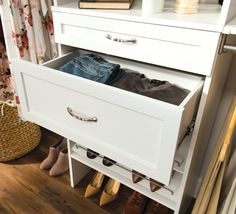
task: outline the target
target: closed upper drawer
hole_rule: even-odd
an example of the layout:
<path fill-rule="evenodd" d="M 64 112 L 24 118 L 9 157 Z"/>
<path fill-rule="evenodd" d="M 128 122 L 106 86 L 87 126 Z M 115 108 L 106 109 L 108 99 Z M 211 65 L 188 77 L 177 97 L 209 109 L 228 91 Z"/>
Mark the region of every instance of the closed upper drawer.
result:
<path fill-rule="evenodd" d="M 45 64 L 45 66 L 37 65 L 21 60 L 13 60 L 13 70 L 20 99 L 23 117 L 38 124 L 77 142 L 83 146 L 96 151 L 103 155 L 115 160 L 131 169 L 134 169 L 167 185 L 170 179 L 176 147 L 178 142 L 182 137 L 195 114 L 200 92 L 203 82 L 200 77 L 195 76 L 127 60 L 101 55 L 109 61 L 120 64 L 122 68 L 125 68 L 143 73 L 152 78 L 163 80 L 167 80 L 183 87 L 191 91 L 179 106 L 174 105 L 99 83 L 68 74 L 54 69 L 59 67 L 75 55 L 73 53 Z M 92 118 L 92 121 L 88 121 L 78 120 L 78 118 Z M 79 116 L 77 118 L 72 114 Z"/>
<path fill-rule="evenodd" d="M 53 16 L 56 42 L 63 44 L 110 54 L 149 63 L 205 75 L 210 75 L 216 51 L 219 38 L 219 33 L 164 26 L 159 25 L 128 21 L 98 17 L 74 14 L 58 11 L 54 8 Z"/>

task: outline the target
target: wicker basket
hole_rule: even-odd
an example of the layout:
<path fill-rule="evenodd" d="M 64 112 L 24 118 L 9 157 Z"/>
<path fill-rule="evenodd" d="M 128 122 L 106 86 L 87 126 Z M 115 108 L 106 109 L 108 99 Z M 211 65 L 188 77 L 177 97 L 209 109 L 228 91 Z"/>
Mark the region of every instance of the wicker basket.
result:
<path fill-rule="evenodd" d="M 7 105 L 0 104 L 0 108 L 3 108 L 4 115 L 0 115 L 0 162 L 4 162 L 12 160 L 19 158 L 33 150 L 40 142 L 41 134 L 40 127 L 37 125 L 30 122 L 21 121 L 18 116 L 17 109 L 16 107 L 12 107 Z"/>

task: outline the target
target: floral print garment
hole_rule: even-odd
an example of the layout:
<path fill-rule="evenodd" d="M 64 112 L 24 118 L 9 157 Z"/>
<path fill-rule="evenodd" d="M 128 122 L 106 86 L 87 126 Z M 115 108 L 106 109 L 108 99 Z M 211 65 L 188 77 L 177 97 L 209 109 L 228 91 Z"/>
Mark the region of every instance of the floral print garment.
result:
<path fill-rule="evenodd" d="M 31 62 L 40 64 L 56 57 L 57 55 L 57 47 L 54 38 L 54 33 L 52 15 L 51 7 L 52 3 L 52 0 L 7 0 L 11 13 L 11 18 L 10 18 L 12 33 L 12 37 L 17 47 L 20 58 L 24 59 Z M 5 46 L 3 41 L 0 45 L 0 101 L 14 100 L 14 96 L 12 80 Z M 19 99 L 17 95 L 15 98 L 16 103 L 19 104 Z M 20 112 L 20 107 L 18 104 L 18 109 Z M 17 94 L 16 90 L 14 94 Z"/>
<path fill-rule="evenodd" d="M 2 101 L 13 100 L 14 96 L 14 94 L 12 84 L 12 80 L 10 71 L 9 67 L 9 63 L 7 55 L 5 46 L 3 42 L 0 42 L 0 101 Z"/>
<path fill-rule="evenodd" d="M 20 56 L 22 58 L 29 61 L 40 64 L 53 58 L 57 56 L 57 50 L 54 38 L 53 24 L 52 17 L 51 7 L 52 3 L 51 0 L 9 0 L 9 6 L 10 4 L 12 19 L 11 17 L 12 31 L 12 35 L 19 50 Z"/>

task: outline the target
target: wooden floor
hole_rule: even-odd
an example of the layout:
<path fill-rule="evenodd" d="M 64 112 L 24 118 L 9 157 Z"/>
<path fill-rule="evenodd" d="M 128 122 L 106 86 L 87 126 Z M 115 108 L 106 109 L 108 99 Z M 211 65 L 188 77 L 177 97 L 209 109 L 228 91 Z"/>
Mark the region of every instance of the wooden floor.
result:
<path fill-rule="evenodd" d="M 79 185 L 74 188 L 70 187 L 69 177 L 68 173 L 62 175 L 58 177 L 51 177 L 48 175 L 48 171 L 43 171 L 38 168 L 41 162 L 47 155 L 48 149 L 50 145 L 58 141 L 60 136 L 43 129 L 43 136 L 40 145 L 33 151 L 29 154 L 17 160 L 6 163 L 0 163 L 0 214 L 63 214 L 104 214 L 108 213 L 121 214 L 128 197 L 133 192 L 129 188 L 122 186 L 118 199 L 112 203 L 101 208 L 98 204 L 100 194 L 91 198 L 87 199 L 83 197 L 85 189 L 91 178 L 92 174 L 79 183 Z"/>

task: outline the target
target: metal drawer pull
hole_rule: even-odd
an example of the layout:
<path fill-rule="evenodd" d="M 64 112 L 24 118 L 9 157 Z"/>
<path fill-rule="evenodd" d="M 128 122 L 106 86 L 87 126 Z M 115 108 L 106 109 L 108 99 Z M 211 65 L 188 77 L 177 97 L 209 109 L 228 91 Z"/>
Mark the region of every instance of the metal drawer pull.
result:
<path fill-rule="evenodd" d="M 106 37 L 108 39 L 116 42 L 127 43 L 136 43 L 136 39 L 135 38 L 129 39 L 114 38 L 109 34 L 107 34 Z"/>
<path fill-rule="evenodd" d="M 76 115 L 70 107 L 67 107 L 67 110 L 69 114 L 73 117 L 74 117 L 79 120 L 89 122 L 97 122 L 97 118 L 95 117 L 84 117 Z"/>

